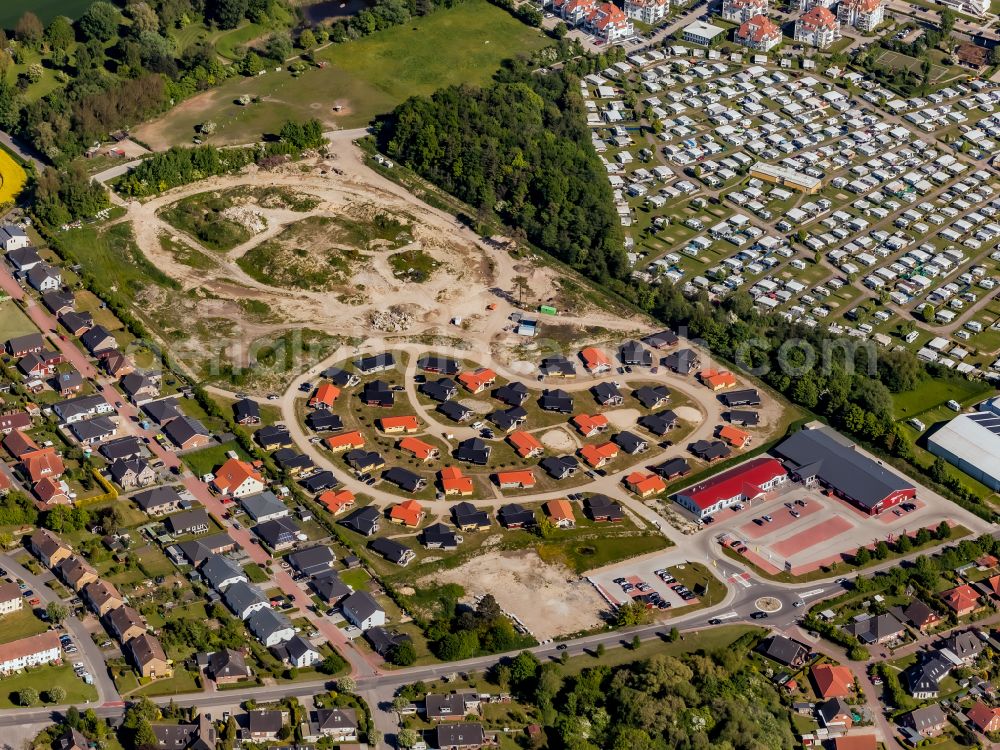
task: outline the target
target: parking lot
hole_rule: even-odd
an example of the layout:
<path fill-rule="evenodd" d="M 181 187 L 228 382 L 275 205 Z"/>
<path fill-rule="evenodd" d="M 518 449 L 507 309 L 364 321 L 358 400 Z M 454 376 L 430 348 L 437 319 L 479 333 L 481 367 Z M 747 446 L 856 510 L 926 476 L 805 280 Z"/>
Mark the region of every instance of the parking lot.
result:
<path fill-rule="evenodd" d="M 699 604 L 699 597 L 675 579 L 682 577 L 685 564 L 676 550 L 623 562 L 592 573 L 588 578 L 607 601 L 615 607 L 633 601 L 645 602 L 656 612 L 671 612 L 676 609 Z"/>
<path fill-rule="evenodd" d="M 930 503 L 920 499 L 886 511 L 879 516 L 868 516 L 847 501 L 824 494 L 822 489 L 791 483 L 761 502 L 746 505 L 742 510 L 729 509 L 717 514 L 716 522 L 701 532 L 712 534 L 760 567 L 771 572 L 787 570 L 800 574 L 843 560 L 863 545 L 873 545 L 881 541 L 893 542 L 900 534 L 907 533 L 913 536 L 920 527 L 934 528 L 944 519 L 956 524 L 962 511 L 948 502 Z"/>

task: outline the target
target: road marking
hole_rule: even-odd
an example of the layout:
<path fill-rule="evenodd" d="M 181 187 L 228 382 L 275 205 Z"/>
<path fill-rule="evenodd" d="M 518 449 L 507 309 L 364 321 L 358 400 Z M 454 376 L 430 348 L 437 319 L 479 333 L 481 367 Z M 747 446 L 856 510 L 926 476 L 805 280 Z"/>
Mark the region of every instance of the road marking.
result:
<path fill-rule="evenodd" d="M 818 588 L 820 589 L 809 590 L 811 591 L 800 593 L 799 598 L 804 600 L 808 597 L 816 596 L 822 593 L 826 589 Z"/>
<path fill-rule="evenodd" d="M 737 612 L 733 611 L 724 614 L 716 615 L 714 619 L 722 620 L 726 620 L 735 618 L 739 616 Z"/>
<path fill-rule="evenodd" d="M 750 588 L 753 584 L 747 572 L 743 572 L 742 573 L 731 575 L 728 580 L 731 583 L 739 584 L 745 588 Z"/>

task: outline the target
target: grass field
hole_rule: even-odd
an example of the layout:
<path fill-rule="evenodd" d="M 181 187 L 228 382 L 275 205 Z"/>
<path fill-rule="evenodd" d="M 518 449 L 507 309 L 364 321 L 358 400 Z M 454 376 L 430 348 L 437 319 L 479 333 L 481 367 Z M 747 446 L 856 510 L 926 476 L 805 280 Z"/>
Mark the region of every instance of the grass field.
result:
<path fill-rule="evenodd" d="M 97 693 L 95 688 L 86 684 L 74 674 L 71 665 L 43 666 L 4 678 L 0 692 L 0 709 L 19 708 L 15 698 L 19 690 L 30 687 L 37 690 L 43 701 L 45 698 L 45 691 L 55 685 L 65 689 L 65 703 L 80 705 L 97 699 Z"/>
<path fill-rule="evenodd" d="M 227 460 L 226 453 L 231 450 L 236 451 L 239 456 L 244 459 L 249 458 L 234 440 L 228 443 L 204 448 L 184 455 L 183 460 L 196 476 L 202 476 L 212 472 Z"/>
<path fill-rule="evenodd" d="M 915 390 L 894 394 L 893 398 L 897 419 L 907 419 L 944 404 L 953 398 L 965 407 L 992 392 L 992 388 L 984 382 L 968 380 L 960 377 L 950 379 L 925 379 Z"/>
<path fill-rule="evenodd" d="M 6 341 L 11 338 L 38 332 L 38 329 L 13 300 L 8 299 L 0 302 L 0 341 Z"/>
<path fill-rule="evenodd" d="M 0 147 L 0 204 L 14 200 L 21 191 L 26 180 L 26 175 L 23 168 L 16 162 L 6 150 Z"/>
<path fill-rule="evenodd" d="M 542 48 L 550 42 L 544 34 L 515 20 L 510 14 L 482 0 L 472 0 L 356 41 L 331 46 L 317 53 L 317 60 L 328 63 L 326 68 L 313 68 L 295 78 L 286 71 L 228 81 L 219 87 L 182 102 L 167 114 L 134 130 L 136 136 L 155 149 L 191 142 L 196 126 L 209 119 L 218 124 L 210 142 L 220 144 L 245 143 L 259 140 L 262 134 L 276 132 L 286 119 L 320 118 L 329 128 L 365 126 L 376 114 L 385 113 L 410 96 L 428 94 L 447 85 L 465 83 L 480 85 L 489 81 L 503 59 Z M 243 94 L 262 98 L 262 103 L 243 107 L 234 102 Z M 343 107 L 339 113 L 332 110 L 334 104 Z M 229 40 L 219 38 L 219 47 Z"/>
<path fill-rule="evenodd" d="M 25 606 L 20 610 L 3 616 L 0 620 L 0 642 L 7 643 L 16 640 L 45 632 L 49 627 L 36 617 L 25 601 Z"/>
<path fill-rule="evenodd" d="M 897 70 L 907 70 L 920 74 L 922 67 L 922 60 L 889 50 L 883 50 L 877 60 L 878 65 Z M 951 80 L 967 74 L 960 69 L 936 64 L 932 64 L 930 71 L 930 83 L 935 86 L 943 85 Z"/>
<path fill-rule="evenodd" d="M 24 12 L 30 11 L 36 14 L 45 25 L 59 14 L 75 19 L 90 6 L 92 0 L 4 0 L 0 5 L 0 28 L 12 29 Z"/>

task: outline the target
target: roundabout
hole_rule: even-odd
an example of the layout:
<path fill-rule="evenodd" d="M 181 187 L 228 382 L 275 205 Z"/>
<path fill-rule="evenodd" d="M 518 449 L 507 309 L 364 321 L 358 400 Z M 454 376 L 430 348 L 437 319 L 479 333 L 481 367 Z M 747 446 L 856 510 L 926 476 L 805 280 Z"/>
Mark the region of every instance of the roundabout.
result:
<path fill-rule="evenodd" d="M 783 606 L 781 601 L 777 598 L 772 596 L 764 596 L 755 600 L 754 605 L 757 609 L 757 610 L 771 614 L 775 613 L 781 610 Z"/>

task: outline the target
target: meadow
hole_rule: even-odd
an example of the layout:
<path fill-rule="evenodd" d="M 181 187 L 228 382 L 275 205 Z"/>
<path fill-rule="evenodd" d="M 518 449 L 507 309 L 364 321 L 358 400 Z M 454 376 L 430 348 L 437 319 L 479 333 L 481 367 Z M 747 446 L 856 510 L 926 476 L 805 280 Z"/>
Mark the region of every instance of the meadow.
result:
<path fill-rule="evenodd" d="M 62 15 L 75 19 L 89 6 L 92 0 L 4 0 L 0 5 L 0 28 L 12 29 L 23 14 L 28 11 L 33 11 L 45 25 L 57 16 Z"/>

